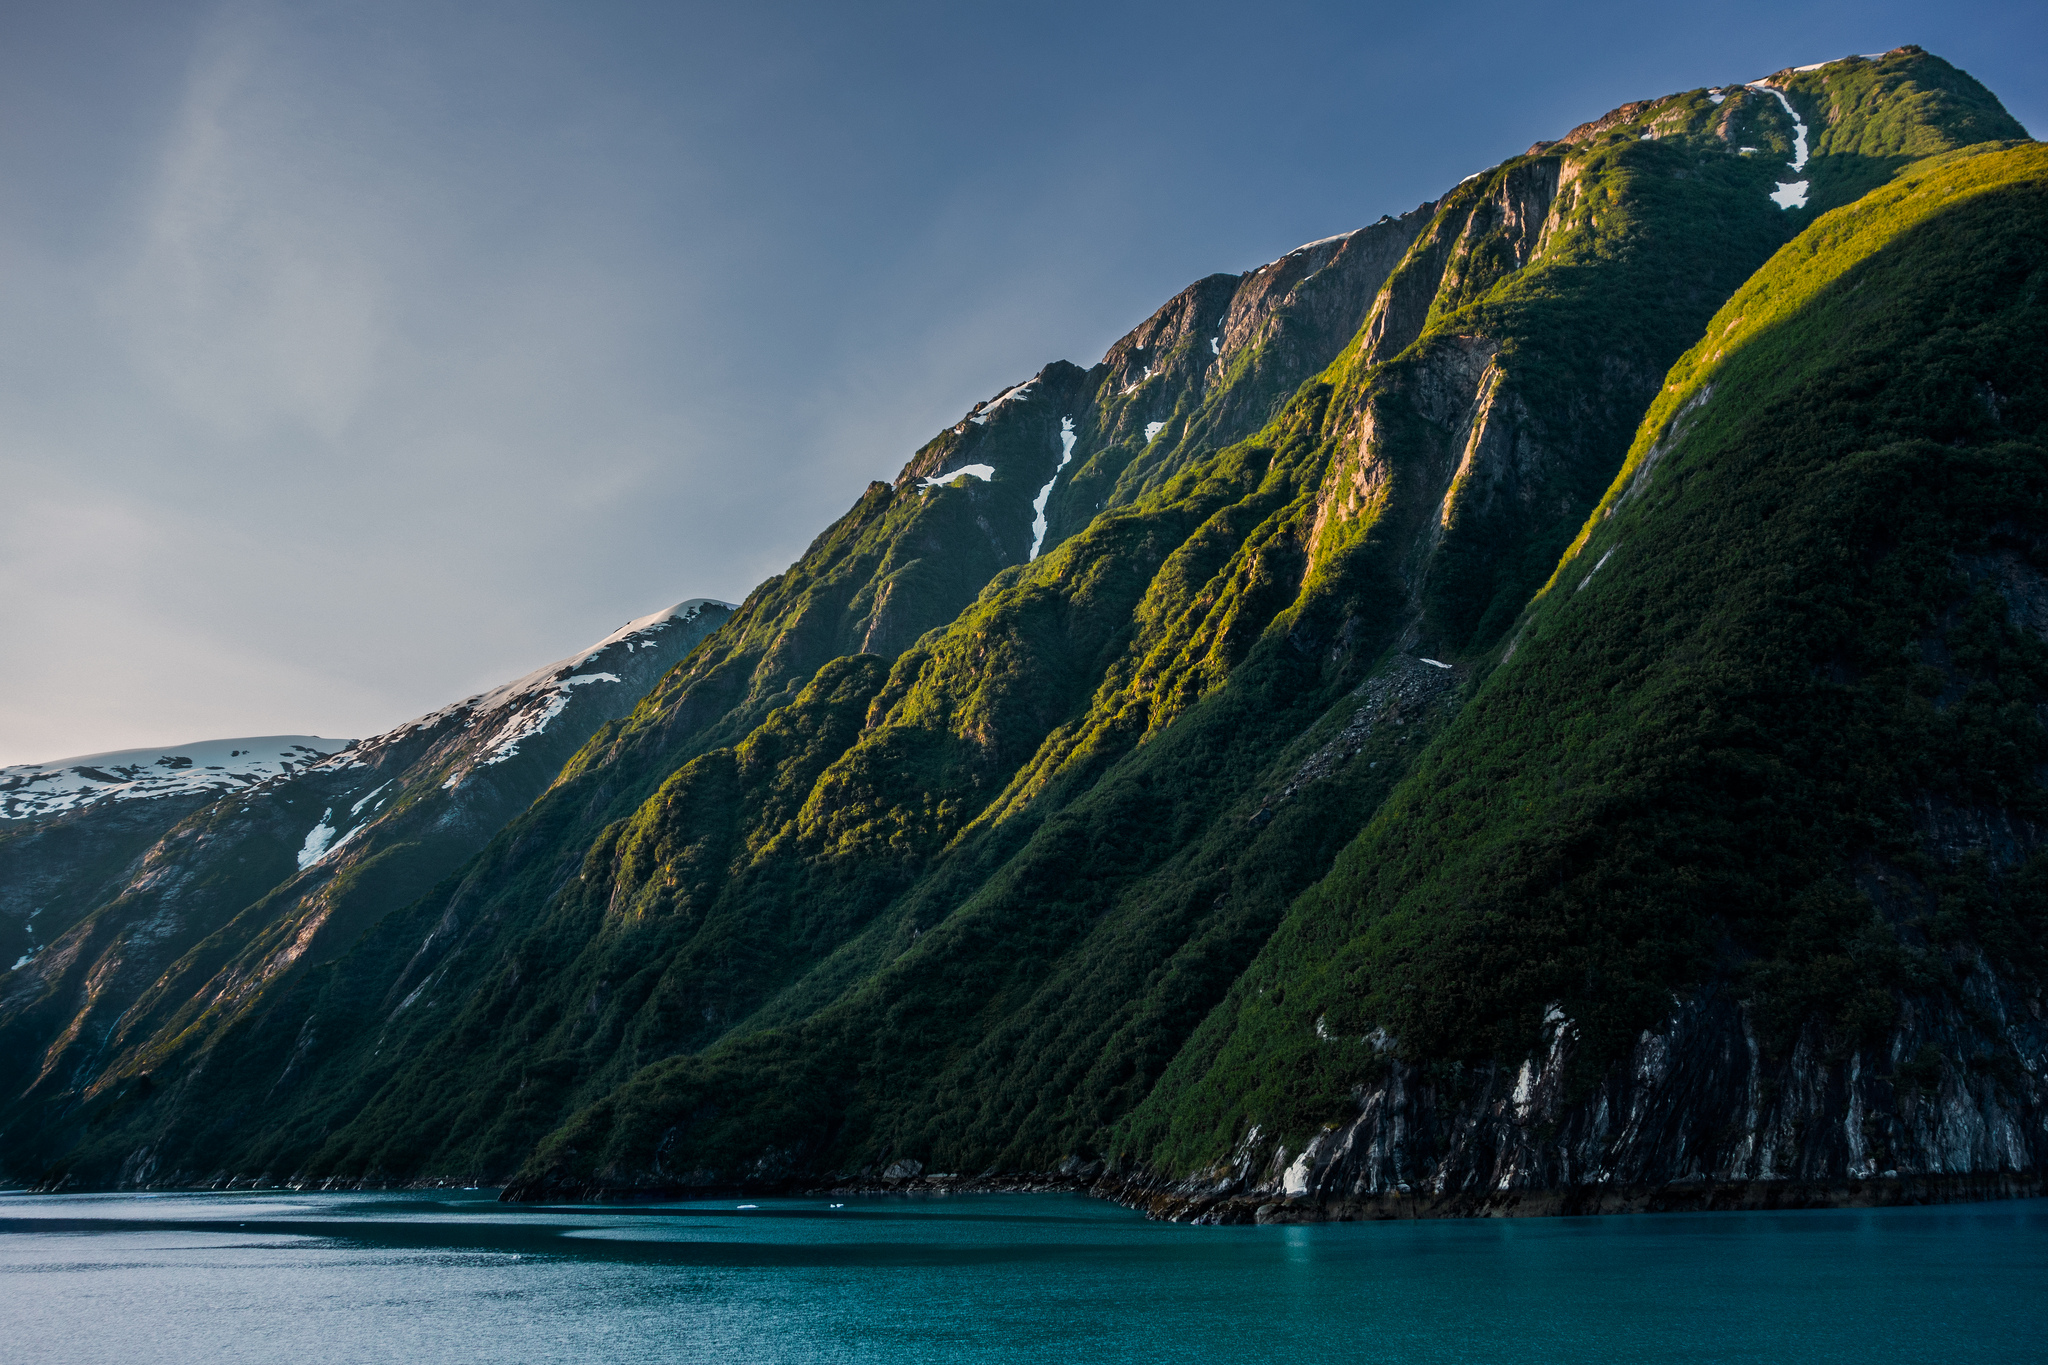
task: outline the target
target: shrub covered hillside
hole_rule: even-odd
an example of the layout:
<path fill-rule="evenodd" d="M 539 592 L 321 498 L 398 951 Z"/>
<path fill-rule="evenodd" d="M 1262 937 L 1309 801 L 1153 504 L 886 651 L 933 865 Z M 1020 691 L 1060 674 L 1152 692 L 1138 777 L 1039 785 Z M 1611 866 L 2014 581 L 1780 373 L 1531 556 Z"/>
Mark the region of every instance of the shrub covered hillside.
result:
<path fill-rule="evenodd" d="M 1761 758 L 1808 704 L 1774 684 L 1767 710 L 1740 681 L 1765 666 L 1868 700 L 1868 724 L 1895 725 L 1900 696 L 2031 764 L 2030 646 L 1976 597 L 1925 667 L 2014 689 L 1978 706 L 1877 668 L 1878 627 L 1811 664 L 1768 635 L 1737 663 L 1701 652 L 1729 628 L 1797 632 L 1818 608 L 1753 608 L 1754 583 L 1855 616 L 1866 577 L 1935 559 L 1963 504 L 1869 542 L 1842 520 L 1838 564 L 1806 563 L 1800 507 L 1848 519 L 1861 504 L 1805 474 L 1866 428 L 1803 395 L 1862 351 L 1873 414 L 1904 405 L 1873 449 L 1930 441 L 1948 470 L 1994 428 L 1943 428 L 1919 409 L 1995 414 L 2002 440 L 2030 430 L 2025 358 L 1980 374 L 1929 337 L 1986 343 L 2029 314 L 2025 205 L 2010 201 L 2019 304 L 1969 284 L 1993 265 L 1941 234 L 2032 184 L 2035 149 L 1986 91 L 1938 59 L 1910 49 L 1775 78 L 1778 91 L 1723 86 L 1630 105 L 1462 183 L 1417 211 L 1185 290 L 1087 370 L 1057 362 L 941 433 L 567 765 L 552 789 L 434 892 L 392 910 L 341 956 L 249 987 L 232 1028 L 138 1042 L 70 1110 L 0 1137 L 10 1171 L 74 1182 L 509 1180 L 522 1198 L 1115 1165 L 1125 1188 L 1201 1213 L 1174 1182 L 1266 1202 L 1272 1190 L 1350 1198 L 1330 1155 L 1392 1084 L 1428 1089 L 1414 1161 L 1462 1180 L 1447 1153 L 1548 1034 L 1567 1037 L 1542 1083 L 1576 1104 L 1680 1001 L 1722 1001 L 1772 1046 L 1845 1057 L 1836 1020 L 1917 1008 L 1897 953 L 1853 907 L 1865 863 L 1825 876 L 1841 828 L 1880 840 L 1862 805 L 1777 784 Z M 2030 941 L 1998 858 L 1982 865 L 1953 946 Z M 1781 208 L 1800 121 L 1808 126 L 1810 205 Z M 1746 736 L 1740 759 L 1705 761 L 1697 727 Z M 1848 782 L 1857 769 L 1792 759 L 1794 782 Z M 1619 614 L 1616 594 L 1651 581 L 1687 586 Z M 1916 301 L 1924 278 L 1957 320 L 1945 330 Z M 1985 956 L 1988 990 L 2010 993 L 2020 969 Z M 1722 848 L 1745 848 L 1740 912 Z M 1883 875 L 1936 883 L 1893 849 Z M 1584 1171 L 1551 1163 L 1527 1179 L 1569 1185 Z M 1679 682 L 1719 688 L 1710 718 Z M 1816 1171 L 1850 1170 L 1816 1137 Z M 2009 496 L 1987 464 L 1979 501 Z M 1919 753 L 1887 731 L 1885 763 Z M 1674 507 L 1714 531 L 1689 542 Z"/>
<path fill-rule="evenodd" d="M 2048 149 L 1994 145 L 1937 158 L 1818 222 L 1744 285 L 1670 374 L 1613 486 L 1482 686 L 1278 933 L 1119 1135 L 1129 1159 L 1163 1174 L 1233 1168 L 1250 1182 L 1345 1198 L 1422 1185 L 1440 1194 L 1590 1181 L 2037 1169 L 2045 1154 L 2041 988 L 2048 979 L 2048 729 L 2048 163 Z"/>

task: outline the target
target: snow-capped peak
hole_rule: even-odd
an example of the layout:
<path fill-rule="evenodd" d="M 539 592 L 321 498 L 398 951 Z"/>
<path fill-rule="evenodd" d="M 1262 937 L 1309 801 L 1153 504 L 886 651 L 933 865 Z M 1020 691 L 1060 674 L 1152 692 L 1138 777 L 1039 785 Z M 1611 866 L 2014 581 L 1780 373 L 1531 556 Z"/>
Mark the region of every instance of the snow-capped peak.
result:
<path fill-rule="evenodd" d="M 105 800 L 123 800 L 233 790 L 316 765 L 355 742 L 309 735 L 284 735 L 211 740 L 159 748 L 112 751 L 0 769 L 0 821 L 56 814 Z"/>
<path fill-rule="evenodd" d="M 621 662 L 616 652 L 622 644 L 627 658 L 639 650 L 655 647 L 654 637 L 679 622 L 691 621 L 707 609 L 736 610 L 735 604 L 696 597 L 633 620 L 591 646 L 512 681 L 431 712 L 357 747 L 365 751 L 418 729 L 438 724 L 461 712 L 469 713 L 464 727 L 470 729 L 489 723 L 497 727 L 482 744 L 473 763 L 460 764 L 443 785 L 456 786 L 471 769 L 516 757 L 521 741 L 545 728 L 568 704 L 571 690 L 584 685 L 625 681 L 614 669 Z M 343 753 L 330 760 L 330 766 L 348 766 L 364 762 L 356 753 Z M 605 663 L 598 669 L 588 667 L 601 659 Z"/>

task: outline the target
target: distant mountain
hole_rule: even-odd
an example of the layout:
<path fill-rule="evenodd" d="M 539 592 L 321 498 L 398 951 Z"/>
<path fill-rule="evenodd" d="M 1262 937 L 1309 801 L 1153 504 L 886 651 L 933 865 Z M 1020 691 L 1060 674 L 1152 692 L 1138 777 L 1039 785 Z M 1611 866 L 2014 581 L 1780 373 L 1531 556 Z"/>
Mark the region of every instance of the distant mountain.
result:
<path fill-rule="evenodd" d="M 13 1088 L 55 1085 L 64 1094 L 89 1085 L 112 1045 L 149 1021 L 171 992 L 211 990 L 209 1002 L 237 988 L 239 969 L 274 975 L 310 953 L 317 961 L 378 916 L 411 900 L 458 865 L 540 792 L 591 734 L 628 712 L 651 683 L 728 617 L 731 605 L 697 598 L 628 623 L 587 650 L 364 741 L 278 739 L 214 741 L 163 753 L 117 754 L 5 770 L 9 817 L 0 826 L 0 931 L 17 936 L 19 960 L 0 984 L 0 1076 Z"/>
<path fill-rule="evenodd" d="M 76 810 L 103 800 L 132 800 L 199 794 L 211 796 L 259 783 L 307 766 L 353 743 L 303 734 L 205 741 L 167 748 L 114 751 L 43 763 L 0 768 L 0 820 L 19 820 Z"/>
<path fill-rule="evenodd" d="M 120 876 L 154 841 L 185 815 L 227 793 L 299 771 L 353 742 L 312 736 L 266 736 L 202 742 L 164 749 L 116 751 L 0 769 L 0 960 L 23 967 L 51 936 L 69 928 L 88 908 L 111 895 Z"/>
<path fill-rule="evenodd" d="M 126 999 L 95 989 L 111 927 L 0 982 L 0 1055 L 38 1058 L 11 1078 L 0 1156 L 13 1179 L 62 1186 L 507 1183 L 513 1199 L 1067 1178 L 1166 1215 L 1205 1221 L 1948 1198 L 2037 1190 L 2048 1161 L 2048 790 L 2048 156 L 1977 82 L 1929 53 L 1910 47 L 1628 104 L 1448 189 L 1438 201 L 1184 289 L 1088 368 L 1056 361 L 950 423 L 533 790 L 447 874 L 362 891 L 442 814 L 379 834 L 383 771 L 329 758 L 268 815 L 269 881 Z M 460 792 L 493 772 L 476 744 L 403 790 Z M 193 849 L 256 823 L 232 797 L 180 826 Z M 159 921 L 148 865 L 111 918 L 142 944 Z"/>

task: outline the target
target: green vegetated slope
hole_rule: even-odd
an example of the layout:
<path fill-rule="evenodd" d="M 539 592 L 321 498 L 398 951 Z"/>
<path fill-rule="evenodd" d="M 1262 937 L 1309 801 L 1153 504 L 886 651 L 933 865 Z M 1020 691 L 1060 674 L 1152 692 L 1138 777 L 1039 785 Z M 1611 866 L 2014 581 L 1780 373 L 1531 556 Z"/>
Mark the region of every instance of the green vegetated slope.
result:
<path fill-rule="evenodd" d="M 106 801 L 47 820 L 32 820 L 10 839 L 10 869 L 54 931 L 45 949 L 0 979 L 0 1085 L 12 1100 L 0 1121 L 0 1150 L 47 1149 L 75 1140 L 77 1118 L 110 1081 L 201 1051 L 282 977 L 342 955 L 370 923 L 420 895 L 474 854 L 507 819 L 526 806 L 601 723 L 615 717 L 730 614 L 728 605 L 696 599 L 633 623 L 577 656 L 431 713 L 292 772 L 219 797 Z M 126 856 L 82 864 L 52 833 L 77 846 L 111 845 Z M 66 894 L 84 912 L 63 924 Z"/>
<path fill-rule="evenodd" d="M 1033 1169 L 1097 1149 L 1176 1066 L 1129 1151 L 1181 1159 L 1157 1132 L 1235 1031 L 1244 974 L 1288 913 L 1401 782 L 1610 484 L 1666 374 L 1732 294 L 1814 215 L 1768 200 L 1785 169 L 1743 146 L 1790 148 L 1790 122 L 1775 101 L 1695 92 L 1633 107 L 1472 179 L 1419 212 L 1184 291 L 1090 371 L 1057 364 L 943 434 L 861 503 L 565 770 L 553 790 L 436 892 L 380 921 L 349 953 L 267 991 L 199 1055 L 137 1052 L 43 1169 L 73 1178 L 501 1179 L 523 1165 L 531 1192 L 769 1182 L 908 1159 L 943 1170 Z M 1857 72 L 1872 84 L 1828 131 L 1846 130 L 1883 90 L 1980 89 L 1937 59 L 1907 50 Z M 1909 150 L 1960 146 L 1997 102 L 1972 95 L 1956 128 L 1923 100 Z M 1027 560 L 1035 498 L 1051 478 L 1044 554 Z M 918 481 L 980 461 L 995 477 L 923 490 Z"/>
<path fill-rule="evenodd" d="M 548 917 L 562 877 L 594 840 L 692 758 L 745 738 L 781 707 L 813 719 L 816 670 L 859 651 L 885 657 L 956 614 L 1001 567 L 1024 560 L 1043 527 L 1032 504 L 1078 435 L 1139 431 L 1123 448 L 1141 449 L 1147 405 L 1176 406 L 1176 386 L 1205 385 L 1215 429 L 1256 422 L 1291 382 L 1329 360 L 1354 330 L 1329 320 L 1331 288 L 1314 292 L 1306 318 L 1295 285 L 1335 265 L 1360 315 L 1414 229 L 1394 222 L 1300 252 L 1244 277 L 1210 277 L 1180 295 L 1091 372 L 1059 362 L 974 412 L 921 449 L 895 485 L 877 484 L 791 568 L 756 591 L 718 638 L 652 691 L 633 715 L 598 732 L 541 805 L 506 832 L 467 877 L 367 935 L 346 970 L 328 970 L 332 952 L 303 950 L 362 932 L 348 908 L 381 898 L 388 908 L 411 898 L 390 891 L 385 850 L 369 837 L 329 886 L 256 900 L 219 930 L 191 915 L 155 957 L 173 966 L 142 993 L 83 989 L 67 978 L 22 984 L 11 1021 L 24 1065 L 60 1033 L 91 1058 L 85 1067 L 37 1065 L 38 1087 L 0 1133 L 11 1169 L 42 1170 L 63 1151 L 118 1152 L 124 1179 L 187 1180 L 296 1152 L 361 1109 L 380 1081 L 403 1069 L 381 1105 L 407 1111 L 416 1092 L 490 1111 L 507 1091 L 521 1097 L 487 1133 L 439 1115 L 417 1125 L 428 1147 L 454 1137 L 473 1161 L 480 1141 L 501 1162 L 559 1116 L 561 1090 L 678 1047 L 696 1035 L 665 1013 L 638 1035 L 649 1053 L 615 1051 L 611 1034 L 534 1048 L 527 1033 L 505 1039 L 502 1074 L 478 1080 L 476 1057 L 430 1044 L 447 1022 L 438 995 L 417 991 L 423 976 L 465 990 L 464 972 L 493 969 L 458 940 L 473 890 L 489 887 L 490 908 L 470 934 L 525 936 Z M 1198 324 L 1216 307 L 1229 322 L 1224 335 L 1249 358 L 1224 377 L 1182 357 L 1149 377 L 1120 362 Z M 285 870 L 250 866 L 208 827 L 184 842 L 210 848 L 211 859 L 173 848 L 162 861 L 177 876 L 231 874 L 269 888 Z M 146 916 L 131 897 L 98 916 L 111 947 L 67 956 L 91 980 Z M 823 720 L 816 741 L 829 759 L 850 741 L 843 725 Z M 752 877 L 727 902 L 781 894 L 774 878 Z M 816 775 L 817 763 L 782 764 L 777 790 Z M 304 1114 L 277 1104 L 281 1076 L 306 1098 Z M 698 1033 L 731 1016 L 700 1004 Z M 944 478 L 960 467 L 989 466 L 990 478 Z M 715 759 L 690 771 L 687 791 L 698 792 Z M 856 708 L 864 699 L 832 691 L 831 705 Z M 741 749 L 751 757 L 769 750 L 758 734 Z M 393 1047 L 378 1045 L 394 1021 L 403 1026 Z M 784 743 L 789 716 L 765 724 Z M 660 956 L 667 940 L 627 945 Z M 767 818 L 758 808 L 724 823 Z M 1227 394 L 1241 415 L 1220 413 Z"/>
<path fill-rule="evenodd" d="M 1087 711 L 1053 730 L 1001 799 L 867 937 L 715 1048 L 656 1066 L 576 1119 L 533 1166 L 568 1183 L 709 1182 L 910 1157 L 951 1170 L 1042 1165 L 1088 1146 L 1146 1092 L 1182 1039 L 1348 830 L 1370 811 L 1403 762 L 1399 730 L 1385 725 L 1308 782 L 1287 782 L 1346 734 L 1366 702 L 1355 686 L 1383 648 L 1407 632 L 1453 656 L 1485 637 L 1496 574 L 1536 587 L 1617 460 L 1665 365 L 1791 225 L 1758 205 L 1771 173 L 1703 132 L 1645 142 L 1635 124 L 1586 148 L 1522 159 L 1448 197 L 1388 286 L 1375 327 L 1257 441 L 1132 501 L 1130 518 L 1158 522 L 1184 508 L 1202 523 L 1149 584 L 1122 660 L 1105 671 Z M 1424 296 L 1418 344 L 1403 345 L 1404 277 Z M 1043 571 L 1096 558 L 1085 532 Z M 1418 685 L 1413 719 L 1425 722 L 1443 696 Z M 1645 388 L 1627 389 L 1631 363 L 1655 366 Z M 1445 569 L 1469 543 L 1473 570 Z M 1524 550 L 1540 534 L 1554 535 L 1549 552 Z"/>
<path fill-rule="evenodd" d="M 1575 1032 L 1567 1089 L 1582 1097 L 1684 998 L 1718 984 L 1742 1000 L 1765 1056 L 1783 1061 L 1805 1037 L 1836 1063 L 1889 1036 L 1905 1010 L 1961 998 L 1983 963 L 2038 1002 L 2048 966 L 2048 807 L 2039 778 L 2048 743 L 2038 709 L 2048 700 L 2048 446 L 2048 148 L 1997 145 L 1931 159 L 1808 229 L 1735 294 L 1670 374 L 1615 482 L 1492 673 L 1326 877 L 1311 890 L 1117 1138 L 1127 1161 L 1169 1174 L 1216 1167 L 1255 1124 L 1270 1149 L 1349 1119 L 1392 1066 L 1416 1067 L 1454 1089 L 1460 1071 L 1541 1053 L 1546 1019 L 1570 1018 Z M 2027 1103 L 2012 1045 L 1978 993 L 1974 1055 Z M 1689 1135 L 1709 1153 L 1732 1133 Z"/>

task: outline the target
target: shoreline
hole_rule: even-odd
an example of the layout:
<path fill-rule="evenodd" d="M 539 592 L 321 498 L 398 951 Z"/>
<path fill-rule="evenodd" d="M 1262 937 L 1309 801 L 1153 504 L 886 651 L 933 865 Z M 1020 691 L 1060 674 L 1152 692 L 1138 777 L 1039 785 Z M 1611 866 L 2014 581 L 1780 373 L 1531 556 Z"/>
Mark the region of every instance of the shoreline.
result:
<path fill-rule="evenodd" d="M 1852 1180 L 1695 1181 L 1479 1191 L 1382 1193 L 1342 1199 L 1292 1198 L 1270 1192 L 1189 1189 L 1190 1182 L 1109 1176 L 1087 1178 L 1055 1172 L 855 1180 L 829 1183 L 792 1182 L 781 1187 L 628 1187 L 515 1180 L 501 1184 L 471 1178 L 361 1179 L 299 1182 L 262 1177 L 231 1177 L 207 1182 L 100 1188 L 71 1185 L 0 1187 L 0 1194 L 212 1193 L 394 1193 L 412 1191 L 496 1191 L 496 1202 L 539 1205 L 626 1205 L 725 1198 L 798 1197 L 835 1198 L 889 1196 L 930 1198 L 963 1195 L 1068 1193 L 1100 1198 L 1159 1221 L 1218 1226 L 1444 1219 L 1621 1216 L 1636 1214 L 1792 1211 L 1843 1208 L 1882 1208 L 2007 1201 L 2048 1197 L 2048 1172 L 2004 1172 L 1883 1176 Z"/>

